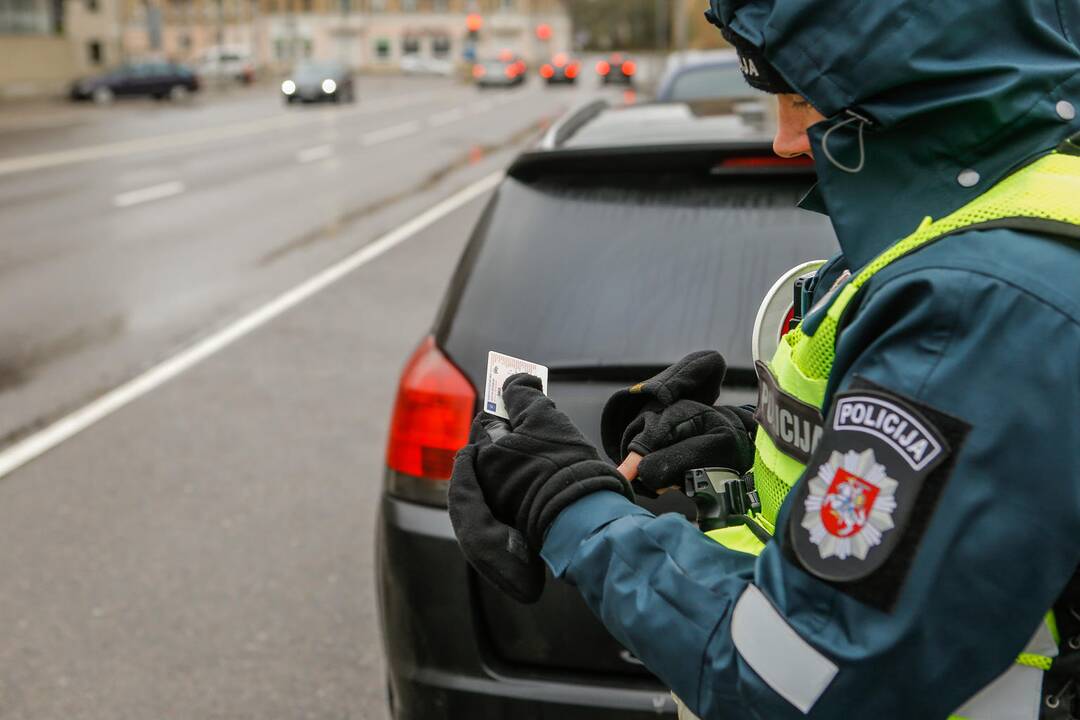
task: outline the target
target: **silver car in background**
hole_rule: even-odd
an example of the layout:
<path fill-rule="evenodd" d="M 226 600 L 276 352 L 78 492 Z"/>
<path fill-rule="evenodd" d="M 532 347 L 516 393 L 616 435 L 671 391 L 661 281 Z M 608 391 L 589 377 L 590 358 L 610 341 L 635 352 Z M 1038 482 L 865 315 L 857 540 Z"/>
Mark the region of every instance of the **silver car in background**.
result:
<path fill-rule="evenodd" d="M 290 104 L 296 102 L 353 102 L 355 98 L 354 86 L 351 71 L 342 63 L 331 61 L 306 61 L 297 65 L 292 72 L 281 84 L 281 90 L 286 102 Z"/>

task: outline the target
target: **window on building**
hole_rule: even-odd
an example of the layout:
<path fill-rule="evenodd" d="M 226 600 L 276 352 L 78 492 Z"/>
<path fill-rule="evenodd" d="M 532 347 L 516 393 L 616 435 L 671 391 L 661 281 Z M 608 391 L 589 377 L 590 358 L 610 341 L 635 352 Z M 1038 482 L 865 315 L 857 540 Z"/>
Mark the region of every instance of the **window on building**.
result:
<path fill-rule="evenodd" d="M 411 36 L 407 35 L 402 38 L 402 55 L 417 55 L 420 51 L 420 38 L 416 36 Z"/>
<path fill-rule="evenodd" d="M 446 58 L 451 54 L 452 44 L 449 36 L 440 35 L 432 38 L 432 53 L 435 58 Z"/>
<path fill-rule="evenodd" d="M 311 12 L 313 7 L 313 0 L 302 0 L 302 10 L 307 13 Z"/>
<path fill-rule="evenodd" d="M 500 10 L 510 12 L 516 10 L 516 0 L 500 0 Z"/>
<path fill-rule="evenodd" d="M 418 3 L 417 4 L 417 0 L 400 0 L 401 8 L 403 12 L 416 12 Z"/>
<path fill-rule="evenodd" d="M 98 0 L 85 0 L 85 8 L 87 12 L 91 13 L 95 13 L 99 10 L 99 5 Z"/>
<path fill-rule="evenodd" d="M 433 9 L 435 12 L 444 13 L 449 11 L 449 0 L 433 0 Z"/>
<path fill-rule="evenodd" d="M 387 3 L 386 4 L 386 0 L 369 0 L 370 11 L 375 12 L 385 12 Z"/>
<path fill-rule="evenodd" d="M 389 38 L 378 38 L 375 42 L 375 50 L 377 59 L 385 60 L 390 58 L 391 50 L 391 44 Z"/>
<path fill-rule="evenodd" d="M 91 65 L 98 66 L 103 64 L 104 60 L 103 47 L 101 42 L 97 40 L 92 40 L 87 43 L 88 60 Z"/>
<path fill-rule="evenodd" d="M 0 34 L 21 34 L 26 33 L 41 34 L 50 32 L 51 21 L 48 3 L 38 0 L 6 0 L 0 3 Z"/>

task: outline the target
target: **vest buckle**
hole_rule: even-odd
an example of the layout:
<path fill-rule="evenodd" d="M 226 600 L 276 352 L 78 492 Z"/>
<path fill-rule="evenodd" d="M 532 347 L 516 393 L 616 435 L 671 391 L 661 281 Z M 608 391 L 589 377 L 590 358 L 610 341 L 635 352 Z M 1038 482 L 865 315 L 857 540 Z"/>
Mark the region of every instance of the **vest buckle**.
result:
<path fill-rule="evenodd" d="M 764 543 L 769 536 L 749 515 L 761 512 L 760 499 L 755 487 L 752 474 L 742 476 L 728 468 L 713 467 L 688 470 L 684 478 L 684 492 L 694 503 L 697 509 L 697 519 L 699 527 L 706 532 L 713 530 L 746 524 L 761 540 L 758 530 L 765 535 Z"/>

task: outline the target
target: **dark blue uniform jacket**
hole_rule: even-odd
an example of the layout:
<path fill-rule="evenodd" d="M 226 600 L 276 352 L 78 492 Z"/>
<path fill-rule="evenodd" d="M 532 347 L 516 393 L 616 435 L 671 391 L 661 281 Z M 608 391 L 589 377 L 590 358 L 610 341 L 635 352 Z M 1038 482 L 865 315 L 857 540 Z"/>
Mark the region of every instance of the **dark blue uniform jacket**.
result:
<path fill-rule="evenodd" d="M 944 718 L 1010 666 L 1080 563 L 1080 240 L 998 228 L 951 235 L 895 263 L 874 278 L 840 339 L 826 407 L 850 387 L 870 383 L 951 426 L 954 443 L 948 463 L 937 471 L 936 501 L 921 504 L 892 552 L 906 558 L 889 572 L 846 582 L 825 581 L 808 570 L 786 546 L 789 516 L 798 509 L 792 492 L 780 513 L 777 537 L 758 559 L 717 546 L 679 515 L 654 516 L 612 492 L 588 496 L 562 513 L 548 533 L 542 554 L 554 573 L 572 582 L 613 634 L 705 719 L 727 717 Z M 815 292 L 819 298 L 843 268 L 856 271 L 931 215 L 938 219 L 968 202 L 1017 168 L 1049 152 L 1079 129 L 1080 81 L 1080 2 L 1068 0 L 713 0 L 714 11 L 745 37 L 760 46 L 784 78 L 830 119 L 810 129 L 819 179 L 815 200 L 834 222 L 842 252 L 823 271 Z M 758 589 L 792 630 L 837 669 L 810 707 L 796 708 L 750 667 L 731 637 L 733 607 L 750 585 Z M 822 138 L 850 109 L 871 122 L 864 129 L 865 165 L 858 174 L 839 170 L 822 151 Z M 828 137 L 830 153 L 849 168 L 859 162 L 858 121 L 837 130 Z M 957 181 L 962 172 L 979 174 L 973 188 Z"/>

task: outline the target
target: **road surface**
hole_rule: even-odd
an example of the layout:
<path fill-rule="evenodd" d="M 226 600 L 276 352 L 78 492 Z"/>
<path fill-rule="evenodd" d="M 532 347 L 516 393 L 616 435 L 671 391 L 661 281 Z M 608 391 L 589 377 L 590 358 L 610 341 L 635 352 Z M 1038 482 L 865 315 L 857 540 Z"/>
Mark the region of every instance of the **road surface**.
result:
<path fill-rule="evenodd" d="M 475 185 L 499 170 L 560 111 L 603 92 L 595 87 L 549 90 L 534 83 L 518 90 L 485 93 L 443 79 L 364 78 L 356 105 L 284 108 L 273 89 L 255 88 L 178 106 L 152 102 L 0 112 L 0 442 L 10 454 L 38 432 L 151 368 L 160 368 L 277 300 L 276 310 L 150 386 L 137 388 L 85 429 L 0 477 L 0 626 L 0 718 L 328 718 L 385 718 L 384 678 L 373 588 L 373 524 L 389 413 L 401 364 L 425 332 L 490 185 Z M 364 248 L 376 247 L 356 268 L 301 302 L 286 294 Z M 416 220 L 435 205 L 442 218 L 415 233 Z M 388 234 L 397 244 L 369 245 Z"/>

